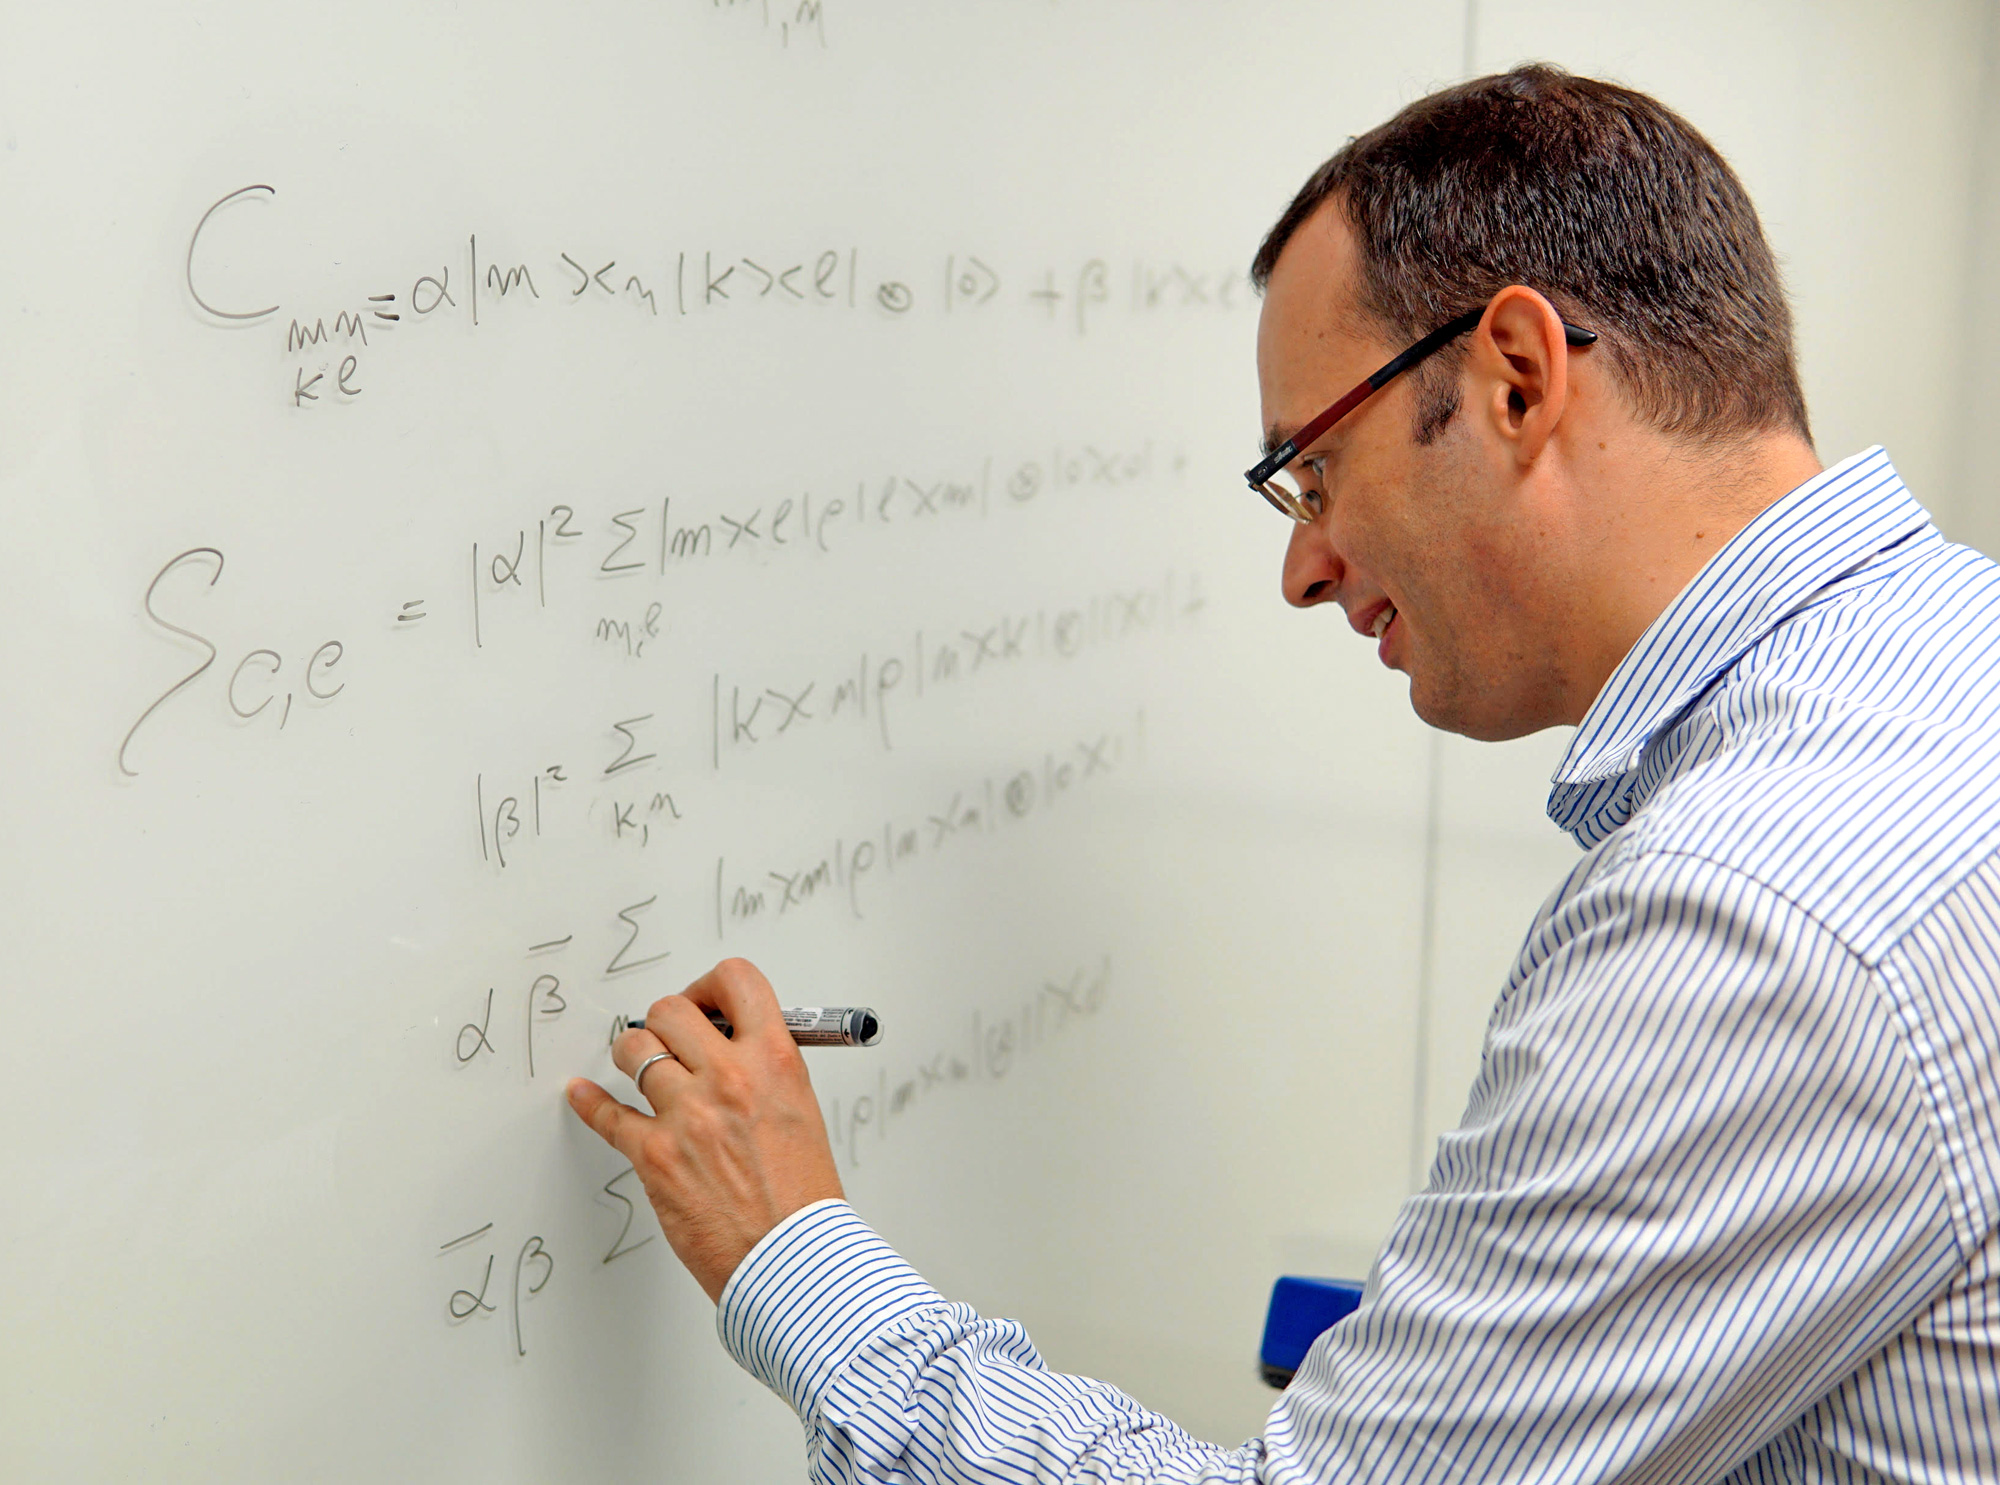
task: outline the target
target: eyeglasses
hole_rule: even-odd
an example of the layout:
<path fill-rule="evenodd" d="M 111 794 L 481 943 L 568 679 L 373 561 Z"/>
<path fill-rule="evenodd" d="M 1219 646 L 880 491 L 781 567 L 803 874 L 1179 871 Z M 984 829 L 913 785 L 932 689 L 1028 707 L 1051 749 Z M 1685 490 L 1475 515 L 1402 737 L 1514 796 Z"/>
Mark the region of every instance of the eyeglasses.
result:
<path fill-rule="evenodd" d="M 1345 416 L 1395 378 L 1423 362 L 1455 338 L 1476 328 L 1484 313 L 1484 305 L 1458 317 L 1419 340 L 1352 389 L 1245 473 L 1250 487 L 1281 512 L 1304 525 L 1316 519 L 1322 505 L 1319 491 L 1301 491 L 1294 477 L 1281 472 Z M 1600 338 L 1596 332 L 1563 322 L 1566 342 L 1575 348 L 1590 345 Z"/>

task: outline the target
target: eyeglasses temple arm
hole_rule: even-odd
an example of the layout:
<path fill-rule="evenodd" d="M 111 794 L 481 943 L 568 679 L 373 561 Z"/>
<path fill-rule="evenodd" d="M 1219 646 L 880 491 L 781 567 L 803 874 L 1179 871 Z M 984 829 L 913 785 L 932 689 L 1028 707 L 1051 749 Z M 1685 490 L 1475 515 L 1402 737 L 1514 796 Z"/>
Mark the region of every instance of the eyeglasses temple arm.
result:
<path fill-rule="evenodd" d="M 1451 340 L 1476 328 L 1485 312 L 1484 306 L 1461 315 L 1428 335 L 1394 358 L 1272 451 L 1266 458 L 1247 472 L 1246 479 L 1254 486 L 1267 482 L 1363 400 L 1395 378 L 1432 355 Z M 1599 338 L 1597 332 L 1563 322 L 1566 344 L 1576 347 L 1589 346 Z"/>

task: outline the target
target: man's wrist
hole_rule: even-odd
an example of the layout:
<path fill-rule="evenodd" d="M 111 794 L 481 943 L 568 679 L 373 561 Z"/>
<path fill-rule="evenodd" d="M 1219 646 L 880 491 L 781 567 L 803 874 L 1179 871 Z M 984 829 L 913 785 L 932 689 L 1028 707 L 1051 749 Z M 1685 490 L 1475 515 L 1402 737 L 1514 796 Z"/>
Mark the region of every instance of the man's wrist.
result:
<path fill-rule="evenodd" d="M 717 1331 L 726 1349 L 745 1368 L 791 1404 L 803 1419 L 810 1419 L 824 1391 L 847 1361 L 878 1332 L 906 1315 L 945 1302 L 844 1200 L 828 1199 L 800 1208 L 771 1230 L 738 1265 L 717 1299 Z"/>

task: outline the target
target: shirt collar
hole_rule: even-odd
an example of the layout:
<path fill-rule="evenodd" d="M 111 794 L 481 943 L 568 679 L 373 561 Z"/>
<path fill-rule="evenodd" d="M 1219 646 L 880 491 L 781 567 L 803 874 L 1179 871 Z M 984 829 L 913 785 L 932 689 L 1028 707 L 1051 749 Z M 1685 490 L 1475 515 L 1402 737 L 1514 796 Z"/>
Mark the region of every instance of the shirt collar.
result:
<path fill-rule="evenodd" d="M 1548 815 L 1588 847 L 1625 819 L 1629 780 L 1617 782 L 1637 768 L 1646 749 L 1712 682 L 1830 581 L 1930 525 L 1928 516 L 1907 491 L 1884 450 L 1878 446 L 1845 460 L 1782 497 L 1722 547 L 1649 627 L 1616 668 L 1584 717 L 1553 777 Z"/>

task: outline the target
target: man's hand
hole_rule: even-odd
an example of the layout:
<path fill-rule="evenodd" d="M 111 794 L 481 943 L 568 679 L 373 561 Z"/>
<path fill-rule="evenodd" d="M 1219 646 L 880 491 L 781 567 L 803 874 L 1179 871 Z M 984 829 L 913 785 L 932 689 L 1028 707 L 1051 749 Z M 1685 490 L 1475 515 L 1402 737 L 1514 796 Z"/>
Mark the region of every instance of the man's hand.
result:
<path fill-rule="evenodd" d="M 656 1112 L 650 1117 L 626 1105 L 588 1079 L 572 1079 L 566 1090 L 573 1110 L 636 1168 L 670 1246 L 713 1300 L 754 1245 L 783 1219 L 813 1201 L 843 1196 L 821 1114 L 800 1051 L 791 1039 L 770 984 L 750 962 L 734 958 L 718 965 L 679 994 L 658 1000 L 649 1008 L 644 1029 L 627 1030 L 614 1043 L 614 1063 L 629 1077 L 649 1058 L 666 1050 L 676 1059 L 656 1061 L 646 1070 L 640 1091 Z M 725 1039 L 705 1017 L 709 1006 L 720 1010 L 733 1027 L 733 1039 Z"/>

